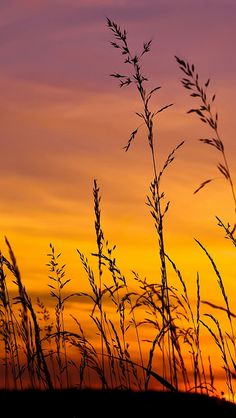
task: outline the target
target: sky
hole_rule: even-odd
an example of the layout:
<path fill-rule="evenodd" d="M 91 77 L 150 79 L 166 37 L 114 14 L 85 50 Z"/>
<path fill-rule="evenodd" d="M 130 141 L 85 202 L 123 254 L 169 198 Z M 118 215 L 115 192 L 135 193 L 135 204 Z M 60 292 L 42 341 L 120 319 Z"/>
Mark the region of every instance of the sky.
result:
<path fill-rule="evenodd" d="M 92 195 L 93 179 L 97 179 L 102 194 L 102 221 L 106 237 L 117 246 L 117 258 L 122 269 L 130 276 L 132 269 L 149 278 L 159 277 L 156 237 L 151 217 L 145 204 L 152 176 L 151 161 L 144 129 L 126 154 L 122 148 L 139 122 L 135 113 L 141 110 L 138 94 L 132 87 L 120 89 L 109 74 L 123 70 L 122 56 L 110 46 L 112 35 L 106 25 L 106 16 L 128 30 L 128 39 L 134 51 L 138 51 L 143 42 L 152 39 L 152 49 L 143 62 L 144 72 L 148 75 L 150 87 L 163 86 L 152 101 L 154 110 L 169 103 L 175 104 L 160 115 L 154 128 L 157 144 L 157 159 L 160 168 L 171 150 L 184 139 L 186 144 L 179 151 L 163 182 L 166 197 L 171 203 L 166 219 L 165 234 L 167 252 L 173 258 L 185 275 L 191 292 L 195 292 L 196 271 L 201 274 L 203 295 L 209 296 L 209 285 L 216 289 L 212 295 L 214 300 L 221 303 L 215 277 L 205 257 L 195 243 L 194 238 L 201 240 L 218 262 L 230 296 L 236 291 L 234 253 L 216 222 L 215 215 L 220 216 L 226 222 L 234 223 L 234 208 L 228 184 L 219 175 L 216 168 L 219 158 L 215 151 L 200 143 L 198 139 L 209 135 L 208 129 L 193 115 L 185 114 L 195 102 L 180 85 L 181 73 L 174 59 L 174 54 L 195 64 L 202 81 L 211 78 L 210 91 L 216 94 L 216 108 L 219 113 L 219 129 L 224 141 L 232 176 L 236 176 L 234 158 L 236 151 L 235 138 L 236 124 L 234 104 L 236 96 L 235 85 L 236 63 L 235 49 L 236 29 L 236 4 L 233 0 L 19 0 L 0 0 L 0 110 L 1 114 L 0 241 L 2 251 L 7 251 L 3 237 L 7 236 L 13 247 L 26 284 L 36 294 L 47 293 L 47 255 L 50 241 L 62 253 L 69 275 L 76 287 L 78 280 L 82 283 L 82 272 L 76 248 L 89 254 L 95 250 L 93 204 Z M 205 180 L 212 177 L 217 179 L 196 195 L 192 192 Z"/>

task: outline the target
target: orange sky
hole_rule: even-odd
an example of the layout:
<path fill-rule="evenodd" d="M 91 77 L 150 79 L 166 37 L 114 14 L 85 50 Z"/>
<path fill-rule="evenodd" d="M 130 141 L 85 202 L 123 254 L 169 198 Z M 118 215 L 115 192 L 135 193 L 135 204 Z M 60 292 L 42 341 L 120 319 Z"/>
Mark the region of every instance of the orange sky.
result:
<path fill-rule="evenodd" d="M 218 176 L 216 165 L 218 157 L 215 151 L 196 140 L 210 133 L 193 115 L 185 115 L 193 103 L 180 85 L 181 74 L 173 58 L 175 54 L 195 63 L 204 82 L 210 75 L 212 81 L 211 91 L 217 93 L 216 106 L 220 116 L 220 128 L 234 179 L 236 175 L 234 156 L 236 152 L 235 139 L 236 121 L 234 113 L 236 60 L 234 52 L 236 5 L 233 0 L 204 1 L 138 0 L 118 1 L 98 0 L 6 1 L 0 3 L 0 82 L 1 144 L 0 209 L 1 248 L 5 251 L 4 236 L 8 237 L 15 251 L 26 284 L 31 292 L 47 293 L 47 271 L 46 267 L 48 247 L 50 241 L 61 251 L 74 287 L 80 282 L 86 287 L 81 278 L 82 272 L 76 247 L 88 254 L 94 250 L 92 184 L 96 177 L 102 192 L 102 218 L 106 237 L 118 246 L 117 257 L 122 268 L 131 278 L 131 269 L 152 279 L 159 276 L 155 231 L 145 203 L 152 174 L 148 146 L 143 130 L 127 154 L 122 149 L 132 132 L 139 123 L 134 113 L 140 109 L 137 93 L 131 89 L 119 89 L 114 80 L 109 78 L 109 74 L 120 70 L 122 66 L 119 54 L 109 46 L 111 35 L 106 27 L 105 16 L 109 16 L 128 29 L 131 43 L 136 49 L 143 40 L 153 39 L 152 51 L 145 59 L 145 72 L 150 76 L 150 88 L 160 84 L 162 88 L 153 101 L 154 108 L 173 102 L 174 106 L 161 115 L 158 120 L 158 162 L 162 163 L 173 147 L 184 139 L 186 145 L 178 151 L 175 162 L 168 171 L 163 183 L 167 199 L 172 202 L 166 220 L 166 250 L 183 272 L 192 294 L 198 270 L 201 276 L 203 297 L 208 297 L 211 288 L 211 299 L 221 303 L 215 277 L 206 258 L 194 242 L 194 236 L 202 241 L 214 257 L 222 272 L 231 301 L 236 289 L 234 250 L 216 224 L 215 215 L 230 223 L 234 223 L 234 212 L 229 187 L 223 179 L 218 179 L 196 195 L 192 193 L 203 180 Z"/>

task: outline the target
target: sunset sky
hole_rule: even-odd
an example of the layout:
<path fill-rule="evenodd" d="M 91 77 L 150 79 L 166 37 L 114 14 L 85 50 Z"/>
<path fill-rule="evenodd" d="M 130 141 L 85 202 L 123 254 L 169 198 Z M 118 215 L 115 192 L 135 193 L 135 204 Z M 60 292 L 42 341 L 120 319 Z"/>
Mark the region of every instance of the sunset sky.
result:
<path fill-rule="evenodd" d="M 236 28 L 236 2 L 231 0 L 0 0 L 0 104 L 1 120 L 0 209 L 1 249 L 5 252 L 4 236 L 8 237 L 16 253 L 25 283 L 32 292 L 47 294 L 47 254 L 50 241 L 61 251 L 74 287 L 85 286 L 76 247 L 88 254 L 95 250 L 92 190 L 94 177 L 98 180 L 102 196 L 102 220 L 106 237 L 117 246 L 117 262 L 129 277 L 134 270 L 151 279 L 159 280 L 157 241 L 152 221 L 145 203 L 152 175 L 150 156 L 144 129 L 136 138 L 128 153 L 122 149 L 132 132 L 140 123 L 134 112 L 141 110 L 138 94 L 133 88 L 121 89 L 108 74 L 124 70 L 121 55 L 109 45 L 112 35 L 106 25 L 106 15 L 126 29 L 134 51 L 138 51 L 144 41 L 153 40 L 152 49 L 143 62 L 143 69 L 149 80 L 149 87 L 163 86 L 152 101 L 154 110 L 171 102 L 175 105 L 160 115 L 154 130 L 158 134 L 157 147 L 158 162 L 162 165 L 169 152 L 182 140 L 186 141 L 184 147 L 180 149 L 162 184 L 166 197 L 171 203 L 165 224 L 166 250 L 183 272 L 190 291 L 194 292 L 196 272 L 200 272 L 203 294 L 209 298 L 209 286 L 211 290 L 211 300 L 222 303 L 214 275 L 205 256 L 194 242 L 194 237 L 203 242 L 215 259 L 223 275 L 228 293 L 233 302 L 236 289 L 234 248 L 224 238 L 223 231 L 217 226 L 215 215 L 232 224 L 236 221 L 229 187 L 216 171 L 219 156 L 215 150 L 199 142 L 198 138 L 210 136 L 209 129 L 195 117 L 185 113 L 196 104 L 179 83 L 182 75 L 174 59 L 174 54 L 194 63 L 203 81 L 211 78 L 210 91 L 216 94 L 216 108 L 219 113 L 219 130 L 224 141 L 232 175 L 236 182 L 235 101 L 236 59 L 235 50 Z M 217 179 L 194 196 L 193 191 L 207 178 Z"/>

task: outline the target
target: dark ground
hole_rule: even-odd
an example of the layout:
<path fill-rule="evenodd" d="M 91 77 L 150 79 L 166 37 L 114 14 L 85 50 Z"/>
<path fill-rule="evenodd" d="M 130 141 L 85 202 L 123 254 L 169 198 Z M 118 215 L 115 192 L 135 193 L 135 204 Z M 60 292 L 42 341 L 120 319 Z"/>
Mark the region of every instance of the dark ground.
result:
<path fill-rule="evenodd" d="M 26 391 L 19 392 L 13 391 L 0 391 L 1 418 L 10 417 L 47 417 L 54 418 L 63 417 L 67 418 L 92 417 L 128 417 L 133 418 L 139 417 L 146 418 L 163 417 L 186 418 L 184 417 L 215 418 L 236 417 L 236 406 L 228 402 L 216 398 L 193 394 L 179 393 L 147 392 L 111 391 L 76 390 L 59 391 L 52 391 L 54 392 Z"/>

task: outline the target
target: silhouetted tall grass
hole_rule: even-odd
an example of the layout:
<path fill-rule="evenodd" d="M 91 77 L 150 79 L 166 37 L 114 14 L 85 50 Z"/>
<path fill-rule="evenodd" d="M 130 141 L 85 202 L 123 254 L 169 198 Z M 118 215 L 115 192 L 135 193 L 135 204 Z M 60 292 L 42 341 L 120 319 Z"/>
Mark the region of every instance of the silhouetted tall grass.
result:
<path fill-rule="evenodd" d="M 236 211 L 236 200 L 235 189 L 231 174 L 227 157 L 226 158 L 225 145 L 219 132 L 218 113 L 212 109 L 217 95 L 210 96 L 208 89 L 210 82 L 209 78 L 203 85 L 200 81 L 199 75 L 196 71 L 195 66 L 190 64 L 186 61 L 175 56 L 176 60 L 181 70 L 185 75 L 181 82 L 184 88 L 190 91 L 190 95 L 200 103 L 198 107 L 190 109 L 187 113 L 195 113 L 201 121 L 213 132 L 213 137 L 201 138 L 200 141 L 214 148 L 220 153 L 222 161 L 217 164 L 217 168 L 220 173 L 226 180 L 230 187 L 232 195 L 235 213 Z M 226 312 L 230 327 L 231 334 L 226 333 L 225 338 L 219 322 L 213 315 L 206 314 L 213 322 L 216 327 L 216 334 L 209 325 L 202 322 L 205 327 L 209 330 L 220 350 L 224 365 L 223 367 L 226 374 L 226 383 L 233 400 L 234 398 L 234 391 L 232 378 L 236 369 L 236 354 L 235 333 L 228 299 L 223 280 L 214 260 L 202 243 L 196 240 L 197 243 L 207 256 L 214 270 L 223 299 L 225 305 L 225 309 L 221 307 Z M 234 219 L 234 226 L 230 228 L 230 224 L 225 225 L 219 217 L 216 217 L 218 224 L 226 232 L 226 236 L 235 246 L 235 239 L 234 235 L 236 224 Z M 202 183 L 194 193 L 198 192 L 209 183 L 213 180 L 209 179 Z M 233 367 L 233 373 L 231 369 Z"/>
<path fill-rule="evenodd" d="M 96 179 L 93 184 L 95 240 L 95 249 L 90 258 L 77 249 L 89 288 L 86 292 L 80 287 L 73 295 L 67 292 L 69 280 L 66 275 L 66 268 L 55 248 L 51 243 L 48 258 L 50 296 L 53 302 L 53 309 L 49 309 L 42 300 L 32 301 L 26 289 L 11 246 L 6 239 L 9 256 L 0 253 L 0 309 L 1 387 L 6 388 L 22 389 L 29 388 L 67 388 L 77 385 L 80 389 L 98 387 L 105 389 L 133 389 L 146 392 L 154 381 L 156 388 L 172 391 L 193 391 L 208 395 L 218 393 L 215 384 L 215 367 L 213 359 L 205 355 L 202 340 L 202 329 L 206 329 L 220 352 L 229 396 L 234 400 L 234 381 L 236 374 L 236 346 L 233 320 L 236 316 L 232 313 L 223 279 L 213 258 L 202 243 L 196 239 L 196 250 L 199 246 L 212 266 L 222 295 L 224 306 L 219 306 L 210 301 L 201 301 L 201 281 L 199 273 L 196 274 L 196 306 L 191 305 L 187 283 L 178 267 L 168 254 L 165 241 L 165 218 L 169 205 L 161 186 L 162 179 L 183 143 L 178 144 L 161 164 L 156 158 L 157 146 L 154 134 L 155 121 L 161 112 L 173 105 L 162 105 L 158 111 L 151 109 L 151 99 L 161 86 L 148 89 L 148 80 L 143 71 L 143 59 L 150 50 L 152 41 L 145 42 L 139 54 L 131 52 L 126 31 L 107 18 L 107 25 L 113 36 L 112 46 L 120 52 L 127 70 L 125 74 L 113 73 L 112 77 L 118 80 L 121 87 L 130 86 L 136 88 L 143 110 L 136 115 L 143 121 L 131 134 L 124 149 L 128 152 L 140 128 L 145 127 L 153 175 L 147 200 L 157 236 L 157 261 L 160 265 L 160 274 L 156 281 L 141 277 L 134 271 L 131 278 L 126 277 L 119 267 L 115 253 L 116 247 L 107 240 L 102 226 L 100 190 Z M 194 113 L 214 132 L 214 138 L 205 138 L 200 141 L 215 147 L 220 153 L 222 161 L 217 167 L 229 184 L 235 206 L 236 201 L 233 182 L 225 152 L 225 147 L 218 131 L 218 115 L 211 109 L 216 96 L 209 98 L 207 94 L 209 79 L 202 87 L 194 66 L 176 57 L 178 64 L 186 77 L 182 79 L 183 86 L 191 91 L 191 96 L 200 100 L 200 106 L 187 112 Z M 223 330 L 217 316 L 202 311 L 202 305 L 226 313 L 230 328 L 230 333 Z M 235 245 L 234 228 L 217 217 L 217 221 L 231 243 Z M 90 310 L 86 320 L 90 320 L 89 330 L 84 324 L 84 313 L 80 308 L 85 300 Z M 79 309 L 71 314 L 69 303 L 73 299 Z M 68 313 L 75 324 L 71 330 L 67 322 Z M 15 293 L 9 290 L 10 280 L 15 285 Z M 209 183 L 210 179 L 203 182 L 196 192 Z M 171 281 L 174 273 L 178 285 L 173 285 Z M 161 147 L 160 139 L 157 147 Z"/>

